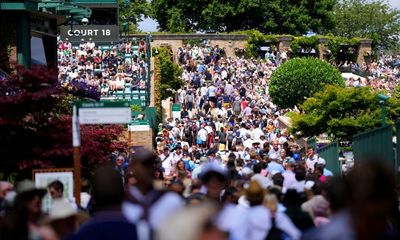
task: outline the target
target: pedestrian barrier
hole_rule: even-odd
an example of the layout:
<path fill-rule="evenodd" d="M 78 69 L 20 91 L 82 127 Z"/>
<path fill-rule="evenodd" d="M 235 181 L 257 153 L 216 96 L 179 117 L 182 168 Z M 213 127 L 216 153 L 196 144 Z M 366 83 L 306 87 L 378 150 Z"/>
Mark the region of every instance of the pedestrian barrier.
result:
<path fill-rule="evenodd" d="M 357 164 L 367 158 L 377 157 L 394 169 L 395 164 L 393 144 L 392 134 L 393 126 L 385 126 L 358 134 L 353 137 L 353 149 L 355 164 Z"/>
<path fill-rule="evenodd" d="M 320 157 L 324 158 L 326 161 L 326 168 L 332 171 L 333 175 L 336 176 L 340 176 L 341 172 L 341 169 L 339 161 L 339 147 L 337 142 L 332 142 L 334 143 L 329 144 L 317 149 L 317 151 Z"/>

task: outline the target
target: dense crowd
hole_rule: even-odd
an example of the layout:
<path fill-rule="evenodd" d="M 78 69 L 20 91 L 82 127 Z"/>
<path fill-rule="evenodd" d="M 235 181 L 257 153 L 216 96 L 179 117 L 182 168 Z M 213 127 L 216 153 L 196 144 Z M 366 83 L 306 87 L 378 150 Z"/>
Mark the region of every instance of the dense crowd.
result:
<path fill-rule="evenodd" d="M 339 62 L 338 67 L 344 70 L 356 70 L 356 76 L 350 76 L 346 77 L 346 85 L 356 87 L 369 86 L 376 90 L 382 90 L 387 91 L 391 94 L 400 82 L 400 56 L 382 55 L 378 61 L 373 61 L 368 64 L 364 63 L 360 66 L 359 64 L 351 62 L 345 61 Z M 362 76 L 357 75 L 357 73 L 364 75 Z"/>
<path fill-rule="evenodd" d="M 185 84 L 171 101 L 183 104 L 179 118 L 169 118 L 159 125 L 156 150 L 152 151 L 131 149 L 129 154 L 117 154 L 111 166 L 103 166 L 96 170 L 90 185 L 86 181 L 82 183 L 81 200 L 79 206 L 65 196 L 63 182 L 53 181 L 44 189 L 35 187 L 33 182 L 26 180 L 13 185 L 7 182 L 0 182 L 0 239 L 163 239 L 167 240 L 216 239 L 250 240 L 273 239 L 399 239 L 400 219 L 399 198 L 392 173 L 383 165 L 371 160 L 355 167 L 342 178 L 338 178 L 327 167 L 327 163 L 312 146 L 302 146 L 287 132 L 283 117 L 285 110 L 280 109 L 271 102 L 268 92 L 268 83 L 272 72 L 288 58 L 284 53 L 272 52 L 262 61 L 228 57 L 219 46 L 187 47 L 178 49 L 177 59 L 183 70 L 182 75 Z M 91 82 L 100 88 L 104 81 L 109 85 L 113 78 L 123 78 L 123 84 L 135 82 L 124 73 L 135 65 L 136 72 L 145 71 L 139 63 L 144 63 L 140 43 L 137 59 L 127 64 L 126 54 L 134 55 L 127 42 L 122 42 L 114 49 L 103 51 L 90 42 L 83 43 L 76 50 L 67 42 L 60 42 L 60 76 L 63 81 L 74 79 Z M 42 210 L 41 201 L 46 193 L 51 196 L 52 202 L 49 211 Z M 398 78 L 398 66 L 390 69 L 392 76 Z M 377 64 L 376 69 L 387 69 L 385 64 Z M 101 70 L 101 77 L 95 73 L 99 66 Z M 123 75 L 117 75 L 121 67 Z"/>
<path fill-rule="evenodd" d="M 144 90 L 146 86 L 147 67 L 146 56 L 146 42 L 142 39 L 137 43 L 130 40 L 122 40 L 117 44 L 100 47 L 90 40 L 86 42 L 82 40 L 80 44 L 76 45 L 72 45 L 68 40 L 59 42 L 58 47 L 58 60 L 59 78 L 62 83 L 66 85 L 73 80 L 82 81 L 90 85 L 97 87 L 102 96 L 114 95 L 119 91 L 125 92 L 135 90 Z"/>

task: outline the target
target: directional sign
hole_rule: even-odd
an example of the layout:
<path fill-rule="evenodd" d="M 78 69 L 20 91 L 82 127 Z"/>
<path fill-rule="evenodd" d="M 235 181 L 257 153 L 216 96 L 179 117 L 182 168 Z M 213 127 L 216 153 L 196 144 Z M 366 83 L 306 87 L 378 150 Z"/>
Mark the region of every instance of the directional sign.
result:
<path fill-rule="evenodd" d="M 130 107 L 130 106 L 129 102 L 123 101 L 109 102 L 104 101 L 100 102 L 78 102 L 77 104 L 78 108 L 121 108 L 126 107 L 126 108 Z"/>
<path fill-rule="evenodd" d="M 131 109 L 129 108 L 79 108 L 79 120 L 80 124 L 122 124 L 129 123 L 131 120 Z"/>

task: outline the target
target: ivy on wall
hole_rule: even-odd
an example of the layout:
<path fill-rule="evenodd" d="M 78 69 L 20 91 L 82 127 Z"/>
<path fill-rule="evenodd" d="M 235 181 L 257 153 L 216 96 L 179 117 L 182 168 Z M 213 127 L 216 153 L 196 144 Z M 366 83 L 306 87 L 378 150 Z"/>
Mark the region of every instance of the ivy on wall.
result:
<path fill-rule="evenodd" d="M 319 40 L 317 36 L 313 36 L 309 37 L 301 36 L 303 37 L 294 37 L 290 45 L 292 57 L 299 57 L 312 55 L 312 53 L 311 53 L 313 49 L 315 50 L 315 54 L 317 54 L 318 50 Z"/>
<path fill-rule="evenodd" d="M 267 35 L 255 30 L 240 32 L 249 35 L 246 44 L 246 56 L 256 58 L 261 54 L 260 47 L 265 46 L 273 46 L 278 47 L 281 37 L 291 37 L 292 39 L 290 45 L 291 57 L 318 56 L 319 44 L 324 44 L 330 51 L 328 59 L 329 60 L 334 62 L 344 58 L 350 61 L 356 61 L 357 57 L 358 49 L 362 39 L 358 38 L 351 38 L 351 39 L 330 35 L 324 36 L 320 35 L 310 36 L 302 36 L 298 37 L 290 35 Z M 320 43 L 320 39 L 326 39 L 326 43 Z"/>

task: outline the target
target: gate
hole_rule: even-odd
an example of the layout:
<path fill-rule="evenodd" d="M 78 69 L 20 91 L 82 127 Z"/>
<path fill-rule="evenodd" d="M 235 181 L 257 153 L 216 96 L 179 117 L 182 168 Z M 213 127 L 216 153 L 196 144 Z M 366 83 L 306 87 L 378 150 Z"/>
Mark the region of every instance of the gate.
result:
<path fill-rule="evenodd" d="M 353 138 L 353 149 L 355 164 L 359 163 L 366 157 L 376 157 L 383 160 L 387 164 L 393 169 L 395 165 L 394 156 L 392 134 L 392 126 L 386 126 L 355 135 Z"/>
<path fill-rule="evenodd" d="M 319 156 L 325 159 L 326 161 L 326 168 L 332 171 L 333 175 L 336 176 L 340 176 L 341 172 L 341 167 L 339 161 L 339 147 L 337 142 L 332 142 L 334 143 L 329 144 L 318 149 Z"/>

